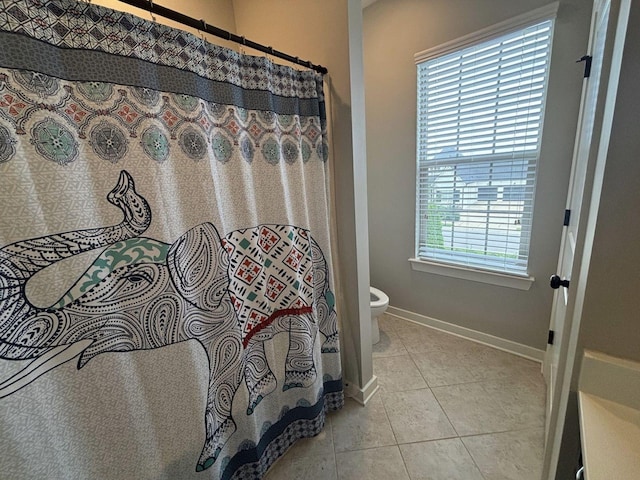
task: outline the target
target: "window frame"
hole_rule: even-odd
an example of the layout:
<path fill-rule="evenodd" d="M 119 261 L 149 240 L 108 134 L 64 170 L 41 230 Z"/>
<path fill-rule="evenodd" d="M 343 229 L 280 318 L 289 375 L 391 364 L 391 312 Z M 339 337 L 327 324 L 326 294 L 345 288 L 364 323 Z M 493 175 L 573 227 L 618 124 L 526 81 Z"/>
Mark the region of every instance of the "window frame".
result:
<path fill-rule="evenodd" d="M 529 275 L 531 268 L 531 249 L 529 249 L 526 272 L 509 272 L 504 270 L 465 265 L 461 263 L 451 263 L 437 259 L 425 258 L 420 258 L 418 254 L 420 246 L 420 222 L 418 216 L 419 212 L 420 190 L 419 164 L 416 157 L 416 211 L 414 216 L 415 228 L 415 242 L 414 247 L 415 257 L 409 259 L 414 270 L 422 271 L 498 285 L 528 290 L 535 279 Z M 492 40 L 546 21 L 552 21 L 552 29 L 550 43 L 550 56 L 553 43 L 553 24 L 555 20 L 558 8 L 558 2 L 556 2 L 460 38 L 415 54 L 414 58 L 416 65 L 449 54 Z M 550 69 L 550 64 L 547 71 L 545 91 L 549 83 Z M 544 103 L 541 115 L 542 123 L 544 126 Z M 498 199 L 502 197 L 503 191 L 497 190 Z M 419 143 L 419 135 L 415 138 Z M 416 126 L 418 135 L 418 124 Z M 534 182 L 534 192 L 536 187 Z"/>

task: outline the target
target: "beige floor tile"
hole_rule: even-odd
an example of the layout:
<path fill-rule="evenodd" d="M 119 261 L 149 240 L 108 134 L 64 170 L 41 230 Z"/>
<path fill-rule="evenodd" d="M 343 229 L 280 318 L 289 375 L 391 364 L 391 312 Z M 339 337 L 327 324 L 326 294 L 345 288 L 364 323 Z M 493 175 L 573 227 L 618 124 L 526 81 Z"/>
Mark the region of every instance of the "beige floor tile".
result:
<path fill-rule="evenodd" d="M 373 359 L 373 367 L 374 373 L 378 378 L 378 383 L 381 391 L 392 392 L 418 389 L 425 388 L 428 386 L 410 356 L 404 354 L 403 356 L 379 357 Z"/>
<path fill-rule="evenodd" d="M 395 332 L 395 327 L 398 322 L 402 322 L 406 323 L 407 322 L 396 317 L 391 316 L 384 314 L 378 317 L 379 327 L 381 331 L 383 330 L 386 332 L 391 332 L 391 331 Z"/>
<path fill-rule="evenodd" d="M 527 379 L 535 385 L 542 389 L 546 391 L 546 384 L 542 372 L 542 366 L 540 363 L 524 359 L 524 361 L 517 367 L 521 373 L 522 377 Z"/>
<path fill-rule="evenodd" d="M 300 458 L 309 456 L 328 455 L 332 455 L 334 451 L 333 439 L 331 423 L 331 416 L 326 416 L 325 428 L 317 436 L 298 440 L 290 449 L 286 455 L 292 458 Z"/>
<path fill-rule="evenodd" d="M 376 448 L 336 454 L 336 461 L 339 480 L 409 480 L 398 446 L 390 446 L 386 447 Z"/>
<path fill-rule="evenodd" d="M 334 447 L 336 452 L 341 452 L 369 448 L 391 445 L 395 445 L 396 441 L 382 402 L 381 396 L 377 393 L 364 408 L 353 400 L 347 399 L 344 408 L 332 415 L 332 430 Z"/>
<path fill-rule="evenodd" d="M 499 380 L 528 381 L 536 376 L 535 371 L 540 372 L 540 365 L 521 357 L 480 344 L 474 344 L 464 355 L 469 359 L 474 362 L 478 369 L 479 377 L 485 380 Z"/>
<path fill-rule="evenodd" d="M 519 381 L 515 382 L 510 380 L 508 381 L 494 381 L 484 382 L 483 386 L 489 395 L 505 412 L 510 421 L 509 428 L 511 430 L 526 428 L 543 427 L 545 420 L 545 389 L 533 383 Z"/>
<path fill-rule="evenodd" d="M 265 477 L 265 480 L 298 480 L 302 479 L 311 480 L 337 480 L 337 475 L 335 458 L 333 454 L 320 455 L 298 458 L 292 458 L 288 454 L 276 462 Z"/>
<path fill-rule="evenodd" d="M 539 480 L 542 472 L 544 429 L 540 428 L 469 437 L 461 439 L 464 443 L 486 480 Z"/>
<path fill-rule="evenodd" d="M 410 353 L 414 353 L 437 350 L 462 351 L 466 349 L 472 342 L 450 334 L 422 325 L 407 321 L 399 320 L 399 322 L 393 327 L 406 348 Z"/>
<path fill-rule="evenodd" d="M 317 437 L 300 441 L 273 467 L 266 478 L 270 480 L 335 480 L 383 479 L 416 480 L 480 480 L 484 474 L 485 480 L 538 479 L 542 463 L 542 441 L 544 418 L 545 384 L 540 371 L 540 364 L 427 327 L 385 315 L 379 319 L 381 342 L 374 346 L 374 371 L 381 387 L 366 408 L 348 399 L 344 409 L 328 416 L 325 428 Z M 473 435 L 459 439 L 456 435 Z"/>
<path fill-rule="evenodd" d="M 413 359 L 430 387 L 489 380 L 503 380 L 520 381 L 529 383 L 538 377 L 535 368 L 539 371 L 540 365 L 528 360 L 496 349 L 472 342 L 467 342 L 462 348 L 435 349 L 410 353 Z"/>
<path fill-rule="evenodd" d="M 472 435 L 544 426 L 545 398 L 544 390 L 527 381 L 506 381 L 489 381 L 432 388 L 432 390 L 459 435 Z"/>
<path fill-rule="evenodd" d="M 429 389 L 423 389 L 402 392 L 384 393 L 382 397 L 384 405 L 398 444 L 454 437 L 456 433 L 439 404 Z"/>
<path fill-rule="evenodd" d="M 433 387 L 473 382 L 483 380 L 482 370 L 474 361 L 473 357 L 462 354 L 454 350 L 432 350 L 412 353 L 411 356 L 422 375 L 430 387 Z"/>
<path fill-rule="evenodd" d="M 380 329 L 380 341 L 373 345 L 373 357 L 385 357 L 403 355 L 407 355 L 408 353 L 401 341 L 397 333 L 391 330 L 384 330 Z"/>
<path fill-rule="evenodd" d="M 411 480 L 483 480 L 483 477 L 460 439 L 455 438 L 402 445 L 399 447 Z"/>
<path fill-rule="evenodd" d="M 513 425 L 513 419 L 509 417 L 495 397 L 484 388 L 484 382 L 472 383 L 438 387 L 433 388 L 432 391 L 459 435 L 469 435 L 498 432 L 509 430 Z"/>

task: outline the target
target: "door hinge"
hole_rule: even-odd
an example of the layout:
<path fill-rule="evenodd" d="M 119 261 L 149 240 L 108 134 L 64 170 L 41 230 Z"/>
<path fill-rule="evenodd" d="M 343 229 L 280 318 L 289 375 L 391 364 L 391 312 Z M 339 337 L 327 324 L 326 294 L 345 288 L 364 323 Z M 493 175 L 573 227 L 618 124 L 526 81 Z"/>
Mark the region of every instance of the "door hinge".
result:
<path fill-rule="evenodd" d="M 554 343 L 554 332 L 553 330 L 549 330 L 548 333 L 548 345 L 553 345 Z"/>
<path fill-rule="evenodd" d="M 570 209 L 566 209 L 564 215 L 563 225 L 565 226 L 569 226 L 570 222 L 571 211 Z"/>
<path fill-rule="evenodd" d="M 592 62 L 592 56 L 588 55 L 583 55 L 580 59 L 576 61 L 576 63 L 585 62 L 584 73 L 584 78 L 586 78 L 590 77 Z"/>

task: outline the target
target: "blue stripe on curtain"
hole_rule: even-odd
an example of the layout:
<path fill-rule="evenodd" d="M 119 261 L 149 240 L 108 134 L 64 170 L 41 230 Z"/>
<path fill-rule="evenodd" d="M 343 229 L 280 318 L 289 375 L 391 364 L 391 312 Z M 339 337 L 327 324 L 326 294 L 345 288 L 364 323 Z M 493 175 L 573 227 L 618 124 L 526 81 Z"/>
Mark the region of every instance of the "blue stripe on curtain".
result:
<path fill-rule="evenodd" d="M 0 65 L 9 68 L 37 71 L 49 76 L 72 81 L 95 82 L 102 82 L 148 88 L 160 91 L 185 94 L 195 96 L 204 100 L 248 109 L 272 111 L 279 114 L 311 116 L 319 116 L 324 107 L 323 101 L 318 101 L 318 97 L 304 98 L 287 96 L 288 91 L 280 95 L 256 88 L 258 84 L 250 88 L 193 74 L 191 70 L 184 70 L 130 57 L 124 57 L 101 51 L 78 49 L 57 46 L 19 34 L 0 32 L 0 43 L 4 46 L 0 51 Z M 264 57 L 237 57 L 243 68 L 259 71 L 270 68 Z M 310 72 L 304 72 L 308 77 Z M 237 56 L 234 51 L 233 58 Z"/>

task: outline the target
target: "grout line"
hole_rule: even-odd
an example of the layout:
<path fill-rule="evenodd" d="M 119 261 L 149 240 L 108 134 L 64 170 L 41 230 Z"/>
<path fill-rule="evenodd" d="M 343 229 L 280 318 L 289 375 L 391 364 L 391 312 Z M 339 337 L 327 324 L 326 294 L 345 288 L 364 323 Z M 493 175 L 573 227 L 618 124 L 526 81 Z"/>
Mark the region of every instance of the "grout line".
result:
<path fill-rule="evenodd" d="M 430 388 L 430 386 L 419 367 L 418 368 L 417 364 L 411 355 L 410 353 L 408 356 L 416 369 L 423 380 L 426 386 Z"/>
<path fill-rule="evenodd" d="M 521 432 L 529 430 L 543 430 L 544 426 L 539 427 L 527 426 L 529 427 L 516 428 L 512 429 L 502 430 L 491 432 L 482 433 L 468 434 L 460 436 L 461 439 L 472 437 L 484 436 L 489 435 L 495 435 L 509 433 Z"/>
<path fill-rule="evenodd" d="M 385 414 L 386 417 L 393 435 L 396 447 L 398 445 L 399 445 L 394 427 L 390 420 L 389 415 L 387 411 L 386 406 L 384 402 L 384 400 L 381 394 L 381 403 L 382 403 Z M 393 392 L 396 393 L 398 392 Z"/>
<path fill-rule="evenodd" d="M 398 336 L 400 342 L 408 353 L 411 360 L 414 364 L 418 370 L 420 374 L 435 400 L 447 419 L 449 423 L 458 437 L 459 439 L 459 434 L 455 426 L 449 417 L 449 416 L 440 402 L 433 391 L 433 389 L 428 382 L 417 365 L 412 355 L 408 350 L 406 346 L 402 340 L 400 336 Z"/>
<path fill-rule="evenodd" d="M 449 416 L 440 402 L 433 391 L 432 387 L 431 387 L 414 360 L 412 354 L 408 350 L 402 339 L 398 336 L 400 342 L 407 351 L 412 362 L 413 362 L 428 388 L 432 396 L 433 396 L 441 410 L 447 419 L 453 430 L 456 434 L 458 439 L 460 437 L 458 432 L 455 426 L 449 417 Z M 449 438 L 454 438 L 453 436 Z M 393 431 L 393 425 L 392 428 Z"/>
<path fill-rule="evenodd" d="M 406 352 L 406 354 L 410 359 L 422 379 L 427 387 L 430 388 L 429 384 L 419 368 L 416 363 L 411 354 L 404 343 L 399 335 L 398 334 L 397 338 L 400 344 L 402 345 Z M 418 389 L 413 389 L 416 390 Z"/>
<path fill-rule="evenodd" d="M 433 396 L 437 403 L 440 407 L 445 416 L 452 427 L 458 438 L 460 438 L 460 435 L 458 431 L 453 422 L 446 411 L 444 407 L 438 399 L 434 392 L 433 393 L 433 389 L 430 389 Z"/>
<path fill-rule="evenodd" d="M 421 378 L 425 381 L 426 387 L 414 388 L 407 390 L 402 390 L 396 389 L 392 392 L 379 392 L 386 419 L 390 426 L 395 443 L 395 445 L 387 445 L 353 449 L 342 452 L 337 452 L 336 447 L 335 438 L 332 431 L 333 447 L 337 473 L 337 461 L 336 457 L 338 453 L 346 453 L 366 450 L 370 450 L 387 446 L 396 446 L 399 450 L 407 477 L 411 479 L 408 469 L 406 461 L 402 452 L 401 445 L 406 445 L 447 440 L 457 439 L 462 443 L 465 450 L 482 478 L 486 480 L 487 478 L 480 468 L 464 441 L 465 438 L 499 434 L 529 430 L 540 428 L 531 426 L 495 431 L 463 435 L 460 434 L 445 409 L 436 395 L 434 389 L 450 387 L 460 385 L 479 384 L 484 388 L 485 383 L 500 382 L 505 380 L 500 378 L 492 379 L 481 379 L 465 382 L 460 382 L 443 385 L 431 386 L 418 366 L 415 358 L 413 358 L 421 352 L 411 352 L 407 347 L 398 331 L 390 325 L 391 337 L 403 347 L 406 353 L 380 356 L 374 358 L 388 358 L 407 355 L 418 371 Z M 399 443 L 394 427 L 390 420 L 386 405 L 384 399 L 384 393 L 391 395 L 408 391 L 426 390 L 430 391 L 454 431 L 455 435 L 446 437 L 427 440 L 421 440 L 403 443 Z M 525 379 L 532 384 L 536 382 L 526 374 Z M 397 319 L 409 323 L 415 323 L 402 319 Z M 474 342 L 468 339 L 462 339 L 472 343 Z"/>
<path fill-rule="evenodd" d="M 460 437 L 460 442 L 462 443 L 463 447 L 467 452 L 473 463 L 476 467 L 478 471 L 483 479 L 486 479 L 485 475 L 472 454 L 470 450 L 469 450 L 462 437 Z"/>
<path fill-rule="evenodd" d="M 403 464 L 406 475 L 409 480 L 413 480 L 408 470 L 408 468 L 406 464 L 406 461 L 402 453 L 402 451 L 399 445 L 397 445 L 398 451 Z"/>
<path fill-rule="evenodd" d="M 383 410 L 385 414 L 385 418 L 386 418 L 391 430 L 395 443 L 396 447 L 398 444 L 397 438 L 395 432 L 395 431 L 389 417 L 384 400 L 383 395 L 380 395 L 380 400 L 383 407 Z M 378 392 L 379 395 L 383 392 Z"/>
<path fill-rule="evenodd" d="M 336 452 L 336 454 L 341 454 L 357 452 L 361 451 L 372 450 L 381 448 L 394 447 L 398 447 L 401 445 L 399 444 L 392 444 L 390 445 L 382 445 L 367 447 L 355 449 L 346 450 L 341 452 Z"/>
<path fill-rule="evenodd" d="M 399 443 L 398 446 L 408 445 L 415 444 L 433 442 L 444 440 L 460 439 L 461 438 L 456 432 L 454 435 L 428 439 L 405 442 Z"/>
<path fill-rule="evenodd" d="M 486 478 L 480 467 L 462 439 L 464 437 L 460 435 L 454 423 L 433 390 L 434 388 L 477 383 L 482 383 L 487 380 L 477 380 L 469 382 L 462 382 L 445 385 L 433 386 L 429 385 L 424 375 L 418 366 L 413 355 L 419 354 L 419 352 L 411 352 L 402 340 L 402 336 L 398 335 L 398 339 L 407 352 L 416 367 L 427 384 L 432 394 L 457 436 L 446 437 L 450 439 L 457 438 L 463 446 L 463 447 L 471 459 L 474 465 L 482 478 L 486 480 Z M 471 435 L 466 436 L 473 436 L 488 435 L 493 433 L 481 433 L 483 434 Z M 445 438 L 441 439 L 433 439 L 428 441 L 444 440 Z M 405 462 L 405 469 L 407 468 L 405 460 L 403 455 L 403 462 Z M 409 442 L 412 443 L 425 443 L 423 442 Z M 401 457 L 402 455 L 402 449 L 400 449 Z M 503 432 L 495 432 L 499 434 Z"/>
<path fill-rule="evenodd" d="M 435 389 L 444 388 L 463 385 L 467 385 L 483 383 L 490 382 L 499 382 L 499 380 L 486 380 L 482 379 L 484 380 L 476 380 L 464 382 L 460 382 L 441 385 L 435 385 L 430 387 L 431 389 Z"/>
<path fill-rule="evenodd" d="M 336 472 L 337 472 L 336 447 L 335 437 L 334 434 L 333 423 L 334 419 L 332 417 L 331 422 L 331 436 L 332 444 L 333 448 L 334 460 L 336 464 Z M 344 404 L 342 408 L 344 409 Z"/>
<path fill-rule="evenodd" d="M 335 444 L 333 433 L 333 419 L 331 419 L 329 423 L 330 433 L 331 442 L 332 446 L 332 451 L 333 463 L 336 474 L 336 479 L 339 480 L 339 476 L 336 457 Z M 325 427 L 326 429 L 326 425 L 325 423 Z"/>

